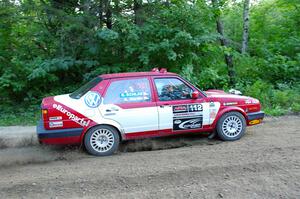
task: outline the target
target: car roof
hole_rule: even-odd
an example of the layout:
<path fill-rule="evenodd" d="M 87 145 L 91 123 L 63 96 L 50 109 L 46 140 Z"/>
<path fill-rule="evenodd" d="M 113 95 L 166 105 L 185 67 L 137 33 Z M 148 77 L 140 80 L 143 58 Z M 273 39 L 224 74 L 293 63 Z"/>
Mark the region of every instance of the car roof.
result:
<path fill-rule="evenodd" d="M 120 78 L 133 77 L 150 76 L 166 76 L 170 75 L 173 76 L 177 76 L 177 74 L 169 72 L 129 72 L 127 73 L 119 73 L 107 74 L 103 74 L 98 77 L 102 77 L 100 78 L 105 79 Z"/>

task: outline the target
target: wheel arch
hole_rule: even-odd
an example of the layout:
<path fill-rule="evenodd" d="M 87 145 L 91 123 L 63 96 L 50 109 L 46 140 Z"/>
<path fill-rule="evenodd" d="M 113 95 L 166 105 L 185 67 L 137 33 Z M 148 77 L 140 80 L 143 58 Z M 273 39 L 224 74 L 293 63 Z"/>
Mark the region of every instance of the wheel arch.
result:
<path fill-rule="evenodd" d="M 215 129 L 217 124 L 217 123 L 221 117 L 225 114 L 229 112 L 238 112 L 242 114 L 246 121 L 247 123 L 247 115 L 246 113 L 242 108 L 238 107 L 227 107 L 225 108 L 220 111 L 219 112 L 216 118 L 212 124 L 213 129 Z"/>
<path fill-rule="evenodd" d="M 120 133 L 122 132 L 121 129 L 120 129 L 114 125 L 113 124 L 105 123 L 100 123 L 102 124 L 98 124 L 91 126 L 90 126 L 82 133 L 81 138 L 81 145 L 84 141 L 84 138 L 88 131 L 92 128 L 100 126 L 108 126 L 113 128 L 118 132 L 119 136 L 120 142 L 124 140 L 125 138 L 125 137 L 124 133 Z"/>

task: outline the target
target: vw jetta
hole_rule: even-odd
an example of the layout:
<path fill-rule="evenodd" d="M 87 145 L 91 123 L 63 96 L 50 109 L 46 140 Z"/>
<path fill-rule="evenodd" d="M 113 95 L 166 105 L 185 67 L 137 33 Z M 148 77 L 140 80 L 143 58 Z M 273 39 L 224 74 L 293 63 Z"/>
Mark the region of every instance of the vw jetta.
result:
<path fill-rule="evenodd" d="M 259 101 L 251 97 L 229 94 L 219 90 L 202 91 L 181 77 L 176 74 L 168 72 L 164 69 L 155 69 L 150 72 L 141 72 L 100 75 L 89 82 L 71 94 L 67 94 L 44 98 L 41 105 L 42 117 L 37 127 L 37 133 L 40 143 L 47 144 L 83 144 L 89 153 L 98 156 L 111 155 L 117 150 L 120 142 L 126 140 L 188 133 L 215 132 L 223 141 L 232 141 L 240 139 L 244 135 L 246 126 L 260 124 L 264 116 Z"/>

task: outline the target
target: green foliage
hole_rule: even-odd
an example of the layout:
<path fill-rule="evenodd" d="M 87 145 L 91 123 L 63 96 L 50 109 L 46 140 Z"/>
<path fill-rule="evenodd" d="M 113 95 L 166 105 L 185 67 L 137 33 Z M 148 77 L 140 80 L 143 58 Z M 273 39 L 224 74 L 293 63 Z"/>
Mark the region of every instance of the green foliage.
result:
<path fill-rule="evenodd" d="M 292 106 L 291 107 L 292 112 L 297 113 L 299 113 L 300 111 L 300 103 L 293 102 Z"/>
<path fill-rule="evenodd" d="M 254 84 L 250 86 L 246 86 L 246 89 L 244 90 L 245 94 L 256 98 L 259 99 L 262 104 L 263 107 L 267 114 L 276 116 L 278 115 L 282 115 L 288 113 L 299 113 L 300 111 L 300 95 L 299 88 L 291 88 L 284 86 L 279 90 L 280 89 L 274 89 L 274 87 L 270 84 L 260 80 L 259 80 L 254 83 Z"/>
<path fill-rule="evenodd" d="M 12 106 L 8 104 L 1 104 L 0 107 L 1 111 L 0 118 L 0 126 L 20 125 L 36 125 L 40 117 L 40 111 L 39 106 L 35 105 L 30 105 L 26 104 L 26 105 L 23 104 L 15 106 Z"/>
<path fill-rule="evenodd" d="M 269 115 L 276 116 L 280 116 L 286 114 L 288 111 L 285 109 L 279 106 L 275 106 L 275 107 L 268 108 L 268 107 L 264 109 L 265 113 Z"/>
<path fill-rule="evenodd" d="M 250 31 L 249 50 L 247 54 L 240 54 L 240 50 L 242 34 L 242 20 L 243 4 L 239 1 L 228 0 L 217 1 L 219 8 L 214 8 L 206 1 L 201 0 L 193 1 L 115 1 L 109 5 L 103 1 L 53 1 L 0 1 L 0 96 L 1 104 L 12 107 L 20 104 L 20 107 L 39 104 L 41 99 L 46 96 L 72 92 L 75 88 L 97 75 L 105 73 L 112 73 L 130 71 L 148 71 L 154 67 L 163 67 L 180 74 L 204 90 L 212 88 L 229 90 L 227 68 L 224 58 L 224 54 L 232 54 L 237 81 L 236 88 L 243 91 L 247 94 L 260 99 L 267 112 L 271 114 L 282 114 L 288 112 L 299 112 L 300 56 L 300 2 L 296 0 L 266 0 L 252 5 L 250 11 Z M 220 16 L 224 23 L 225 36 L 230 42 L 230 47 L 222 47 L 219 42 L 220 36 L 216 30 L 216 16 Z M 6 112 L 7 119 L 10 111 L 9 107 Z M 2 107 L 1 106 L 1 116 L 3 121 Z"/>

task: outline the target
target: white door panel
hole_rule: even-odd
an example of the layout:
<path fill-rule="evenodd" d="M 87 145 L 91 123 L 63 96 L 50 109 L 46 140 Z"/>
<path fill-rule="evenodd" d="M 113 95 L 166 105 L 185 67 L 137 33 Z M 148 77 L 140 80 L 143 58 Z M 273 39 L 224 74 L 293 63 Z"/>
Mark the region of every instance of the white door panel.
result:
<path fill-rule="evenodd" d="M 209 103 L 201 103 L 203 107 L 203 125 L 208 125 L 210 121 L 208 120 L 210 119 L 209 116 Z"/>
<path fill-rule="evenodd" d="M 119 123 L 122 129 L 126 133 L 132 133 L 150 131 L 158 131 L 158 112 L 155 101 L 153 103 L 153 95 L 149 81 L 149 77 L 135 77 L 137 78 L 123 79 L 125 78 L 116 79 L 112 79 L 105 94 L 103 103 L 100 107 L 100 111 L 103 117 L 109 120 L 113 120 Z"/>
<path fill-rule="evenodd" d="M 159 130 L 168 129 L 172 129 L 173 127 L 173 115 L 172 106 L 167 105 L 165 106 L 160 106 L 158 107 L 159 117 Z"/>
<path fill-rule="evenodd" d="M 101 105 L 100 111 L 104 118 L 113 120 L 119 123 L 124 131 L 125 133 L 129 133 L 140 132 L 157 130 L 158 128 L 158 116 L 157 107 L 132 108 L 124 109 L 116 105 L 108 104 L 106 105 Z"/>

